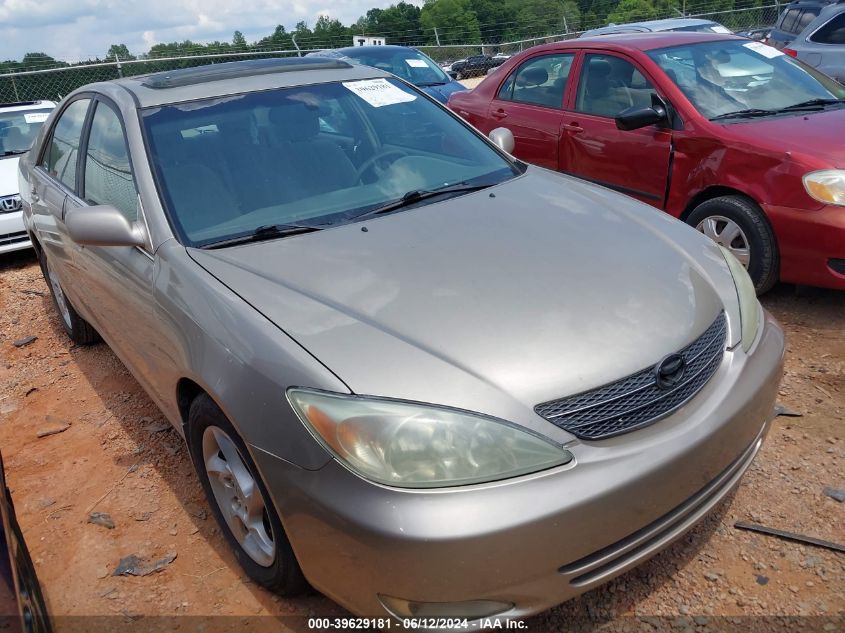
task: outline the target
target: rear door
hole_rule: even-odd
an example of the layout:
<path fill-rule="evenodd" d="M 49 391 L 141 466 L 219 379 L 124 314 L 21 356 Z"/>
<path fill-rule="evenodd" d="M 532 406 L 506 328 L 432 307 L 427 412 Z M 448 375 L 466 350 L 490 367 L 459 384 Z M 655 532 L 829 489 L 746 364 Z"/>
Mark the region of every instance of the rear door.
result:
<path fill-rule="evenodd" d="M 486 133 L 497 127 L 506 127 L 513 133 L 515 141 L 514 155 L 525 161 L 552 169 L 558 169 L 558 150 L 564 99 L 567 89 L 569 74 L 575 54 L 570 52 L 556 52 L 533 56 L 515 68 L 500 86 L 495 98 L 491 102 L 488 114 Z"/>
<path fill-rule="evenodd" d="M 30 179 L 32 220 L 52 274 L 56 276 L 73 305 L 78 305 L 77 272 L 72 255 L 74 245 L 67 234 L 64 219 L 66 199 L 76 189 L 80 156 L 79 151 L 82 133 L 92 101 L 90 97 L 82 96 L 70 102 L 58 116 L 44 144 L 44 148 Z"/>
<path fill-rule="evenodd" d="M 617 130 L 615 118 L 622 111 L 633 106 L 650 106 L 656 91 L 652 82 L 633 60 L 616 54 L 602 52 L 585 54 L 581 63 L 573 110 L 566 112 L 563 121 L 560 154 L 561 170 L 630 195 L 649 204 L 662 208 L 666 191 L 670 160 L 672 135 L 670 129 L 654 125 L 631 131 Z"/>

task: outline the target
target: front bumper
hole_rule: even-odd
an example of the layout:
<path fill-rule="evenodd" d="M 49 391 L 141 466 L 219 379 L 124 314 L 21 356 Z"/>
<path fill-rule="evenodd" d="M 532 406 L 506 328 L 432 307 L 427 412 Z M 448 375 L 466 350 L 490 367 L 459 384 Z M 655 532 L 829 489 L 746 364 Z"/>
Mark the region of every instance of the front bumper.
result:
<path fill-rule="evenodd" d="M 520 617 L 543 611 L 604 582 L 642 562 L 678 538 L 732 489 L 756 455 L 771 416 L 782 372 L 784 339 L 779 325 L 767 314 L 760 336 L 748 355 L 741 351 L 727 352 L 716 374 L 692 401 L 669 417 L 646 428 L 603 441 L 570 443 L 576 462 L 549 471 L 495 483 L 442 490 L 400 490 L 372 484 L 356 476 L 334 461 L 318 471 L 301 470 L 260 450 L 254 451 L 303 571 L 313 586 L 358 615 L 385 616 L 378 594 L 429 603 L 492 600 L 515 605 L 497 617 Z"/>
<path fill-rule="evenodd" d="M 31 247 L 30 236 L 26 233 L 21 210 L 9 213 L 0 213 L 0 253 L 10 252 Z"/>
<path fill-rule="evenodd" d="M 764 209 L 771 222 L 777 238 L 780 255 L 780 277 L 781 281 L 845 290 L 845 276 L 836 260 L 845 260 L 845 206 L 826 205 L 818 210 L 797 209 L 773 205 L 764 205 Z"/>

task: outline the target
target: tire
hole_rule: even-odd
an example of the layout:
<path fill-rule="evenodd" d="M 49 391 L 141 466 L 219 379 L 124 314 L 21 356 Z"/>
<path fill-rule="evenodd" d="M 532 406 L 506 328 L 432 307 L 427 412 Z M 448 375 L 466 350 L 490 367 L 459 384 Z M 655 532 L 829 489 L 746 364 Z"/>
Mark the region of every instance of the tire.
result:
<path fill-rule="evenodd" d="M 458 71 L 456 74 L 456 78 L 455 76 L 456 81 L 460 81 L 464 79 L 464 76 L 462 72 Z"/>
<path fill-rule="evenodd" d="M 58 277 L 50 268 L 42 249 L 37 249 L 39 263 L 44 279 L 48 286 L 53 302 L 61 323 L 69 338 L 78 345 L 91 345 L 101 340 L 97 331 L 85 320 L 80 316 L 65 295 Z"/>
<path fill-rule="evenodd" d="M 191 403 L 188 419 L 187 438 L 192 459 L 206 497 L 219 526 L 239 563 L 254 582 L 284 597 L 301 593 L 307 585 L 269 494 L 243 441 L 225 415 L 208 395 L 202 393 Z M 261 518 L 249 517 L 250 495 L 245 495 L 249 488 L 261 497 Z M 259 526 L 253 530 L 246 529 L 248 521 Z M 239 518 L 238 513 L 246 515 L 246 519 Z M 232 441 L 227 447 L 225 440 Z M 268 553 L 271 544 L 273 552 Z M 210 474 L 210 469 L 218 475 Z"/>
<path fill-rule="evenodd" d="M 729 195 L 711 199 L 698 205 L 686 219 L 686 222 L 734 253 L 745 264 L 758 295 L 762 295 L 773 287 L 779 276 L 779 256 L 776 239 L 769 223 L 761 209 L 750 199 L 737 195 Z M 741 256 L 743 252 L 747 253 L 745 259 Z"/>

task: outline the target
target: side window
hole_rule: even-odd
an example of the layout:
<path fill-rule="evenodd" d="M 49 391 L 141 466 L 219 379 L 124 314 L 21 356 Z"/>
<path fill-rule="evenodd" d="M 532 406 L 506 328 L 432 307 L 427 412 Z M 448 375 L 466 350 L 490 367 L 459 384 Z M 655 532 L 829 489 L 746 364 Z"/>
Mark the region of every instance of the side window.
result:
<path fill-rule="evenodd" d="M 802 10 L 798 8 L 792 8 L 785 11 L 780 21 L 780 29 L 791 33 Z"/>
<path fill-rule="evenodd" d="M 550 107 L 561 108 L 567 80 L 574 56 L 573 54 L 556 54 L 538 57 L 529 60 L 516 69 L 501 86 L 498 95 L 498 99 Z"/>
<path fill-rule="evenodd" d="M 797 35 L 817 17 L 820 10 L 819 8 L 811 9 L 808 8 L 804 10 L 796 24 L 793 32 Z"/>
<path fill-rule="evenodd" d="M 650 82 L 629 62 L 621 58 L 608 55 L 588 54 L 582 67 L 576 103 L 576 111 L 608 117 L 614 117 L 627 108 L 634 106 L 650 106 L 652 102 L 652 94 L 656 92 Z"/>
<path fill-rule="evenodd" d="M 97 105 L 92 121 L 85 160 L 84 183 L 84 194 L 86 201 L 93 205 L 102 204 L 109 204 L 117 208 L 131 221 L 137 220 L 137 194 L 131 170 L 128 152 L 120 119 L 113 109 L 102 102 Z"/>
<path fill-rule="evenodd" d="M 812 36 L 810 40 L 817 43 L 828 44 L 845 44 L 845 12 L 839 14 L 818 29 Z"/>
<path fill-rule="evenodd" d="M 91 99 L 81 99 L 71 103 L 61 115 L 55 126 L 40 164 L 51 176 L 57 179 L 74 192 L 76 188 L 76 169 L 81 133 Z"/>

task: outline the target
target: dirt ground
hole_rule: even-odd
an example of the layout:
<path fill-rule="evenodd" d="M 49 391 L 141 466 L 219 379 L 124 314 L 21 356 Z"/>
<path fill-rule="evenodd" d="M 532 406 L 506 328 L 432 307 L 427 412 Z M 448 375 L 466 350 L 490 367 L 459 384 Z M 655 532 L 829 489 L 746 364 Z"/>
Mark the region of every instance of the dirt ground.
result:
<path fill-rule="evenodd" d="M 76 348 L 64 335 L 33 255 L 26 253 L 0 257 L 0 442 L 17 512 L 53 615 L 117 615 L 130 623 L 145 615 L 324 616 L 346 615 L 342 609 L 316 593 L 293 599 L 281 599 L 248 582 L 216 528 L 180 438 L 105 344 Z M 762 300 L 788 331 L 788 355 L 779 402 L 804 416 L 777 419 L 762 450 L 736 492 L 681 542 L 619 579 L 528 621 L 528 630 L 623 630 L 631 615 L 654 617 L 688 631 L 704 623 L 704 616 L 733 616 L 723 622 L 746 622 L 743 616 L 845 616 L 845 555 L 733 529 L 734 521 L 746 520 L 839 542 L 845 541 L 845 505 L 823 494 L 824 486 L 845 487 L 845 292 L 811 290 L 798 294 L 793 286 L 780 286 Z M 114 577 L 110 575 L 122 558 L 132 554 L 155 560 L 175 552 L 176 558 L 164 571 L 144 577 Z M 92 511 L 108 513 L 114 521 L 113 530 L 86 521 Z M 843 619 L 807 618 L 825 631 L 842 630 Z M 59 631 L 71 629 L 72 618 L 55 620 Z M 41 438 L 37 434 L 69 424 L 65 431 Z M 34 335 L 35 341 L 18 349 L 12 342 Z M 290 620 L 264 619 L 288 629 Z"/>

